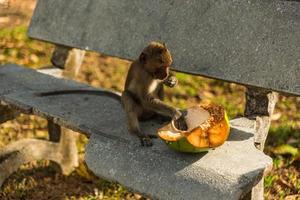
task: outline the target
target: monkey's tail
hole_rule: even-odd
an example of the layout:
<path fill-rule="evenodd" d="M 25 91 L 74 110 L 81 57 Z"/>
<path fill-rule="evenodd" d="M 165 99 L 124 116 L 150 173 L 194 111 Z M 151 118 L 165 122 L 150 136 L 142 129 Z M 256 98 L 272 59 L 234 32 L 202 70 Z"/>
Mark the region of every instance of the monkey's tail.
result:
<path fill-rule="evenodd" d="M 100 89 L 95 90 L 83 89 L 69 89 L 65 90 L 56 90 L 52 91 L 40 92 L 35 93 L 36 96 L 41 97 L 53 96 L 60 95 L 77 94 L 95 95 L 98 96 L 105 96 L 110 97 L 119 101 L 120 103 L 121 101 L 121 93 L 108 90 Z"/>

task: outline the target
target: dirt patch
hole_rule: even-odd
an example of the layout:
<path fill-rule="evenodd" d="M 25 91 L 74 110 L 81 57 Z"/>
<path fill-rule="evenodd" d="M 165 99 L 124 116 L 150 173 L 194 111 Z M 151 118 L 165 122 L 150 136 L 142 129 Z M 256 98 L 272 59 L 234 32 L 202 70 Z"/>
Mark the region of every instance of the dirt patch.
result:
<path fill-rule="evenodd" d="M 58 166 L 48 161 L 42 161 L 38 162 L 33 162 L 24 166 L 14 174 L 6 181 L 5 186 L 0 194 L 0 200 L 49 200 L 82 199 L 129 199 L 127 200 L 136 199 L 142 199 L 142 197 L 138 198 L 138 195 L 128 193 L 126 190 L 119 185 L 95 178 L 95 177 L 87 179 L 79 175 L 75 172 L 68 176 L 65 176 L 55 170 Z"/>
<path fill-rule="evenodd" d="M 36 0 L 0 0 L 0 29 L 6 27 L 14 27 L 20 25 L 28 25 L 34 9 L 36 5 Z"/>

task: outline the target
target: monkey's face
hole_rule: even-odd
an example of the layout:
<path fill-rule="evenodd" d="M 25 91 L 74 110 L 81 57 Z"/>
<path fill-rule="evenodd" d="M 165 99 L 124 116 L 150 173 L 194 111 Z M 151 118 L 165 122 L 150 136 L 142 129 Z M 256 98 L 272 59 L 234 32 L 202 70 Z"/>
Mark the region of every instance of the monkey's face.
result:
<path fill-rule="evenodd" d="M 140 56 L 139 60 L 143 65 L 144 69 L 154 77 L 155 79 L 164 80 L 169 76 L 169 69 L 172 63 L 172 59 L 171 55 L 169 51 L 164 44 L 158 43 L 150 43 L 150 45 L 144 49 L 144 50 Z"/>

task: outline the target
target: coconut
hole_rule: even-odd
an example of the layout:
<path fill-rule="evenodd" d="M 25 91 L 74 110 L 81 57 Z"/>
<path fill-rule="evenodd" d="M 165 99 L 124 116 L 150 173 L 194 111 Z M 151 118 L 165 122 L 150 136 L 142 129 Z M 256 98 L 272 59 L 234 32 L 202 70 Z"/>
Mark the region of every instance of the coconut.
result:
<path fill-rule="evenodd" d="M 229 133 L 229 122 L 225 111 L 223 107 L 219 105 L 213 104 L 207 104 L 205 105 L 200 105 L 189 108 L 185 112 L 185 116 L 177 121 L 173 120 L 168 124 L 158 130 L 158 134 L 160 138 L 164 140 L 169 147 L 178 151 L 185 152 L 200 152 L 207 151 L 212 148 L 215 148 L 221 145 L 227 140 Z"/>

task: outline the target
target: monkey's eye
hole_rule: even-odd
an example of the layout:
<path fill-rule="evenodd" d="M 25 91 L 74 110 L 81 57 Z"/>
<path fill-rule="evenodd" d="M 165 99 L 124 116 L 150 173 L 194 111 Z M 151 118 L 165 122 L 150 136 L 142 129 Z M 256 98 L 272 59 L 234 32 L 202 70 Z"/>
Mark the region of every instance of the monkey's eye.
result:
<path fill-rule="evenodd" d="M 159 59 L 159 61 L 161 64 L 165 62 L 161 59 Z"/>

